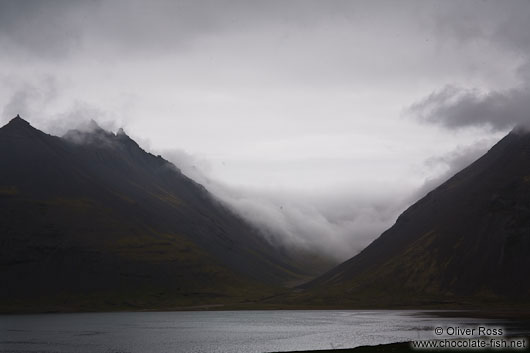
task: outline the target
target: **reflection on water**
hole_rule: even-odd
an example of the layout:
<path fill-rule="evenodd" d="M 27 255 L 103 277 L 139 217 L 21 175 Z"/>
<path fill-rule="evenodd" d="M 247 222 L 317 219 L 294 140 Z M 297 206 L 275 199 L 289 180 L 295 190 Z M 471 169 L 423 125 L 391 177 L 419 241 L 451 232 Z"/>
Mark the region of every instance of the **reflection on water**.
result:
<path fill-rule="evenodd" d="M 455 318 L 440 318 L 433 315 L 420 315 L 413 311 L 217 311 L 213 312 L 154 312 L 17 315 L 0 315 L 0 352 L 32 352 L 47 353 L 51 352 L 118 353 L 179 353 L 212 352 L 229 353 L 233 352 L 250 353 L 318 349 L 346 348 L 419 339 L 429 339 L 434 337 L 433 328 L 437 326 L 460 325 L 481 325 L 504 326 L 501 322 L 483 319 Z"/>

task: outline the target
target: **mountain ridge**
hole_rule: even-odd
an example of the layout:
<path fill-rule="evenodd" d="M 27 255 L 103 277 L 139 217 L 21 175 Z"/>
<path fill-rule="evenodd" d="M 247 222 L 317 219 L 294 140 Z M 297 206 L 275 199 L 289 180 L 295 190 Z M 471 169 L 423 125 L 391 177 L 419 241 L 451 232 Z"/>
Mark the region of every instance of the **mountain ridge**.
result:
<path fill-rule="evenodd" d="M 483 156 L 429 193 L 401 214 L 394 225 L 382 234 L 360 253 L 324 274 L 302 286 L 306 290 L 319 292 L 321 296 L 326 297 L 325 291 L 337 297 L 342 292 L 346 301 L 375 305 L 383 303 L 396 303 L 391 296 L 399 297 L 403 304 L 411 303 L 470 300 L 474 298 L 501 302 L 527 300 L 530 294 L 530 285 L 523 279 L 530 277 L 530 160 L 530 134 L 527 130 L 515 129 Z M 379 295 L 380 301 L 367 297 Z"/>
<path fill-rule="evenodd" d="M 35 307 L 77 306 L 82 296 L 88 307 L 102 307 L 110 296 L 117 308 L 135 300 L 138 307 L 163 305 L 206 304 L 255 298 L 282 290 L 283 283 L 311 276 L 286 253 L 272 246 L 259 232 L 214 199 L 204 187 L 188 178 L 169 162 L 145 151 L 122 131 L 116 134 L 97 129 L 89 132 L 71 131 L 62 138 L 42 133 L 18 116 L 0 129 L 0 204 L 4 211 L 0 217 L 0 276 L 11 285 L 0 290 L 0 297 L 7 308 L 19 308 L 32 300 L 42 300 L 42 306 L 36 301 Z"/>

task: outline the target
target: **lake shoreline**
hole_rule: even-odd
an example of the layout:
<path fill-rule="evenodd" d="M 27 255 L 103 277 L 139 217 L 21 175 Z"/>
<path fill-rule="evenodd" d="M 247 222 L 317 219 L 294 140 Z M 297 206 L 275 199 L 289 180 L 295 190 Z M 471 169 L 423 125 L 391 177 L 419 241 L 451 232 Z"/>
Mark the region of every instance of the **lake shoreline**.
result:
<path fill-rule="evenodd" d="M 414 352 L 410 345 L 410 342 L 397 342 L 395 343 L 373 345 L 361 346 L 353 348 L 341 348 L 326 350 L 293 351 L 289 352 L 268 352 L 271 353 L 371 353 L 380 352 L 384 353 L 389 352 Z"/>
<path fill-rule="evenodd" d="M 393 352 L 397 353 L 408 352 L 441 352 L 445 351 L 454 352 L 463 350 L 447 349 L 428 349 L 412 348 L 412 341 L 404 341 L 406 342 L 386 343 L 388 344 L 370 345 L 360 346 L 352 348 L 343 348 L 319 350 L 289 351 L 291 352 L 268 352 L 271 353 L 388 353 Z M 505 352 L 526 352 L 530 351 L 528 344 L 530 341 L 530 337 L 526 337 L 522 336 L 521 338 L 526 339 L 526 347 L 517 349 L 513 348 L 500 349 L 486 348 L 482 349 L 478 348 L 470 349 L 471 352 L 491 352 L 491 351 L 500 353 Z"/>

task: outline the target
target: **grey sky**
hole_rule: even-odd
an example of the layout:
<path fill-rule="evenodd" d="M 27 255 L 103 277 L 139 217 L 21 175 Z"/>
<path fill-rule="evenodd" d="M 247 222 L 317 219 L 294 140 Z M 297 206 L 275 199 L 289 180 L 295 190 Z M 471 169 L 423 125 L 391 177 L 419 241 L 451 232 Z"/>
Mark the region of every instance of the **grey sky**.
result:
<path fill-rule="evenodd" d="M 530 73 L 530 3 L 526 1 L 249 1 L 10 1 L 0 0 L 0 122 L 4 123 L 18 113 L 43 130 L 58 134 L 90 118 L 115 131 L 121 125 L 148 150 L 162 151 L 245 216 L 283 238 L 323 248 L 343 259 L 358 250 L 393 222 L 398 213 L 428 185 L 454 171 L 460 162 L 482 153 L 516 124 L 528 124 Z"/>

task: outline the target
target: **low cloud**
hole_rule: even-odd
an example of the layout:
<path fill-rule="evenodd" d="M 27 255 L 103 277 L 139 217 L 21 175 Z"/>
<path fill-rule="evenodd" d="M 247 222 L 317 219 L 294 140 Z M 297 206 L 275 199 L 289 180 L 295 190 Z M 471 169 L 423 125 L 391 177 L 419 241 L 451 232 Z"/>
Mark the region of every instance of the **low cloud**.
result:
<path fill-rule="evenodd" d="M 2 121 L 8 121 L 17 115 L 26 116 L 37 116 L 52 102 L 57 98 L 57 83 L 52 77 L 49 76 L 36 80 L 32 83 L 26 82 L 19 82 L 2 110 Z M 6 78 L 2 84 L 10 86 L 14 84 L 7 79 Z"/>
<path fill-rule="evenodd" d="M 423 167 L 429 175 L 418 188 L 398 190 L 373 190 L 367 195 L 360 189 L 330 191 L 327 195 L 296 194 L 285 190 L 263 190 L 231 187 L 209 178 L 202 173 L 203 166 L 207 172 L 209 168 L 207 161 L 201 161 L 186 153 L 180 153 L 180 158 L 175 158 L 175 154 L 163 154 L 182 169 L 183 173 L 198 181 L 236 213 L 259 228 L 273 244 L 315 251 L 338 261 L 343 261 L 353 256 L 361 251 L 387 229 L 392 226 L 399 215 L 414 203 L 475 161 L 487 152 L 497 141 L 496 137 L 477 141 L 471 145 L 459 146 L 449 153 L 430 158 L 424 162 Z"/>
<path fill-rule="evenodd" d="M 503 91 L 482 92 L 477 89 L 465 89 L 452 86 L 447 86 L 442 89 L 433 93 L 410 107 L 410 112 L 424 122 L 438 124 L 447 128 L 452 129 L 477 126 L 482 127 L 488 127 L 494 130 L 507 130 L 515 126 L 530 127 L 530 92 L 526 88 L 514 89 Z"/>
<path fill-rule="evenodd" d="M 93 128 L 91 121 L 97 121 L 99 126 L 108 131 L 115 131 L 126 124 L 124 119 L 109 111 L 89 103 L 79 100 L 70 101 L 65 107 L 60 98 L 64 94 L 65 90 L 54 76 L 46 75 L 32 80 L 15 80 L 11 78 L 5 78 L 1 81 L 0 85 L 12 88 L 13 92 L 6 101 L 0 117 L 0 121 L 3 125 L 18 115 L 30 121 L 32 125 L 48 133 L 61 137 L 71 129 L 76 129 L 87 131 Z"/>
<path fill-rule="evenodd" d="M 261 230 L 271 243 L 280 246 L 317 252 L 338 262 L 346 260 L 362 250 L 393 224 L 397 218 L 404 210 L 482 156 L 498 141 L 497 136 L 480 140 L 472 144 L 460 146 L 447 153 L 429 158 L 422 164 L 428 176 L 418 188 L 391 192 L 386 190 L 379 192 L 372 190 L 368 196 L 360 190 L 343 190 L 331 191 L 325 195 L 294 193 L 287 190 L 264 190 L 229 186 L 210 177 L 212 167 L 208 161 L 197 157 L 183 151 L 162 151 L 162 155 L 178 167 L 184 174 L 205 186 L 214 195 L 237 214 Z"/>
<path fill-rule="evenodd" d="M 350 190 L 335 191 L 325 195 L 310 195 L 303 193 L 295 193 L 282 189 L 268 190 L 229 186 L 210 177 L 211 167 L 208 162 L 183 151 L 162 151 L 162 155 L 174 164 L 187 176 L 202 184 L 226 206 L 258 228 L 273 245 L 315 252 L 339 262 L 353 256 L 364 248 L 394 222 L 400 212 L 406 207 L 407 195 L 372 192 L 369 197 L 360 191 Z"/>

